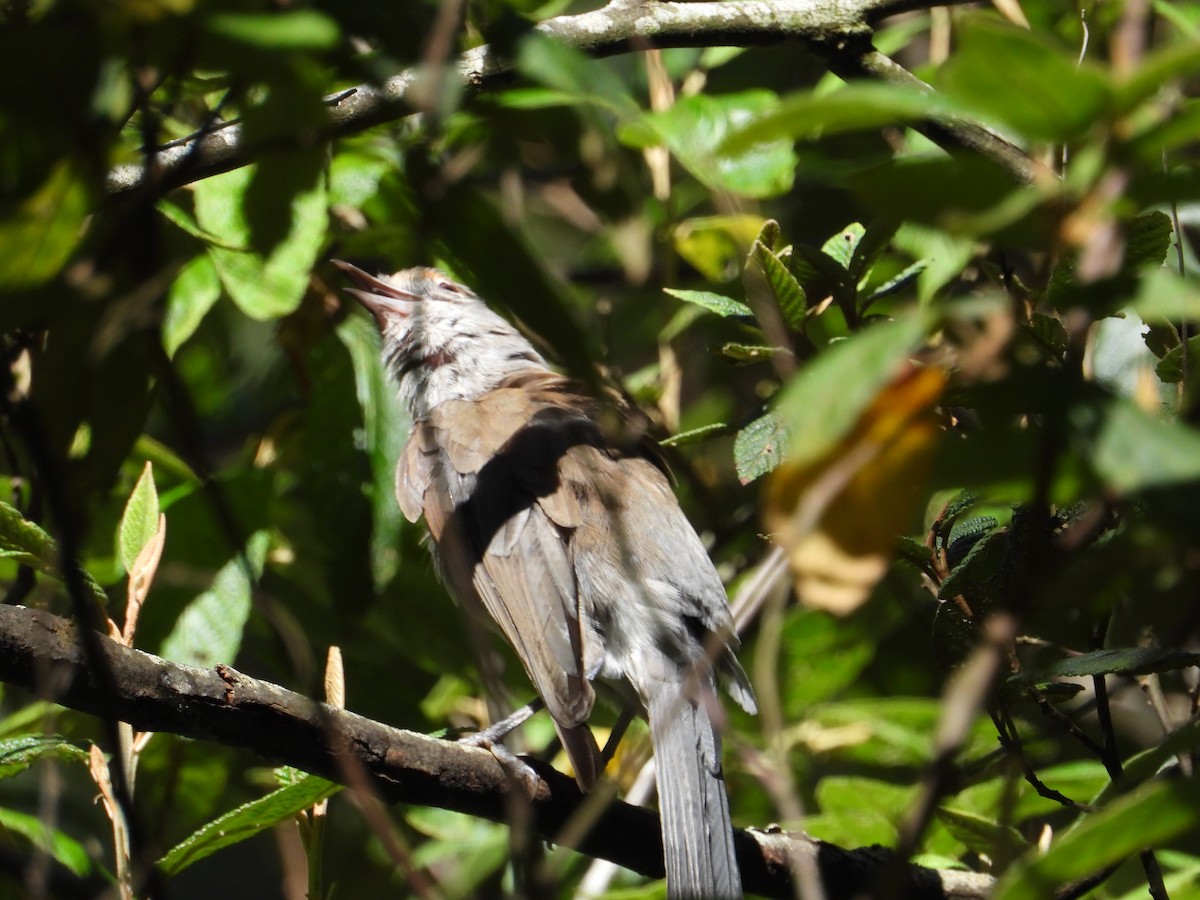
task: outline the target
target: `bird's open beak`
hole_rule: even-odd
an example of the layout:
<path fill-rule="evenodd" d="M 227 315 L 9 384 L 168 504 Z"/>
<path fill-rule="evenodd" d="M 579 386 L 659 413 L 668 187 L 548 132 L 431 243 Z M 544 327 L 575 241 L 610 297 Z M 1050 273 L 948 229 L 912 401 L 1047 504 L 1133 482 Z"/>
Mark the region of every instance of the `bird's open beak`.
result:
<path fill-rule="evenodd" d="M 342 260 L 332 260 L 333 264 L 345 274 L 358 288 L 346 288 L 347 293 L 353 296 L 371 312 L 382 329 L 387 315 L 398 315 L 405 318 L 409 313 L 408 304 L 422 300 L 422 296 L 400 289 L 392 284 Z"/>

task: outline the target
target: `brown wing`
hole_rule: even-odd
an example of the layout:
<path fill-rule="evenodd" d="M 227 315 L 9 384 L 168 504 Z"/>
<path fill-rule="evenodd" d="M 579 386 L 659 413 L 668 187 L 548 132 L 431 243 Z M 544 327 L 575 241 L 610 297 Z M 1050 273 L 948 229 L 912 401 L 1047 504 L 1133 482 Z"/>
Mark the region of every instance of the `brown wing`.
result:
<path fill-rule="evenodd" d="M 558 484 L 556 469 L 560 446 L 544 432 L 520 428 L 547 405 L 522 386 L 500 388 L 473 402 L 454 401 L 442 404 L 414 434 L 405 452 L 398 484 L 402 508 L 419 498 L 450 584 L 459 596 L 479 599 L 514 647 L 556 723 L 569 728 L 582 724 L 590 713 L 595 697 L 583 666 L 584 650 L 578 615 L 577 588 L 567 549 L 568 533 L 556 525 L 539 504 L 543 497 L 552 497 Z"/>

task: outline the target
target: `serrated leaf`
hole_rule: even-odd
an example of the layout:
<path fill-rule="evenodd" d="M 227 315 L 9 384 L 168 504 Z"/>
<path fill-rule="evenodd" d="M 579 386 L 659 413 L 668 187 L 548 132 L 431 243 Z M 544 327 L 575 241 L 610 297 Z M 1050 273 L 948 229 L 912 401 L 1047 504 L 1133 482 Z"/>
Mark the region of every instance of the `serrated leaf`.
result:
<path fill-rule="evenodd" d="M 51 537 L 37 525 L 24 518 L 20 511 L 6 503 L 0 502 L 0 558 L 8 558 L 21 565 L 26 565 L 59 580 L 63 580 L 59 563 L 57 546 Z M 86 571 L 81 571 L 84 582 L 94 599 L 103 605 L 107 603 L 107 594 Z"/>
<path fill-rule="evenodd" d="M 1178 342 L 1164 354 L 1155 367 L 1155 372 L 1161 381 L 1168 384 L 1178 384 L 1184 380 L 1185 344 Z M 1186 352 L 1188 368 L 1193 369 L 1200 357 L 1200 334 L 1188 339 L 1186 343 Z M 1148 331 L 1146 338 L 1150 335 Z"/>
<path fill-rule="evenodd" d="M 713 423 L 672 435 L 661 441 L 660 445 L 671 447 L 682 446 L 699 442 L 710 437 L 724 435 L 730 433 L 730 426 L 725 423 Z"/>
<path fill-rule="evenodd" d="M 93 866 L 90 856 L 82 844 L 59 829 L 49 827 L 38 817 L 7 808 L 0 808 L 0 830 L 21 835 L 37 847 L 48 854 L 76 876 L 85 877 L 92 872 Z"/>
<path fill-rule="evenodd" d="M 774 347 L 763 345 L 756 345 L 734 342 L 726 342 L 721 349 L 722 355 L 739 363 L 750 364 L 769 360 L 776 351 Z"/>
<path fill-rule="evenodd" d="M 1061 357 L 1067 347 L 1068 338 L 1066 329 L 1062 322 L 1056 317 L 1040 313 L 1033 313 L 1028 328 L 1028 332 L 1045 350 L 1055 357 Z"/>
<path fill-rule="evenodd" d="M 1135 218 L 1128 228 L 1125 253 L 1122 263 L 1122 269 L 1137 269 L 1150 266 L 1161 266 L 1170 248 L 1173 229 L 1171 218 L 1165 212 L 1155 210 L 1145 213 Z"/>
<path fill-rule="evenodd" d="M 1024 674 L 1022 678 L 1034 681 L 1059 677 L 1080 677 L 1111 674 L 1138 675 L 1168 671 L 1200 664 L 1200 654 L 1152 647 L 1134 648 L 1113 648 L 1094 651 L 1060 660 L 1033 673 Z"/>
<path fill-rule="evenodd" d="M 831 237 L 822 245 L 821 250 L 843 268 L 849 270 L 850 264 L 859 245 L 865 233 L 865 227 L 856 222 L 849 225 L 839 233 Z"/>
<path fill-rule="evenodd" d="M 748 484 L 775 468 L 781 460 L 789 440 L 788 429 L 776 413 L 769 412 L 740 430 L 734 442 L 734 461 L 740 481 L 744 484 Z"/>
<path fill-rule="evenodd" d="M 200 254 L 189 262 L 176 277 L 169 290 L 162 326 L 162 341 L 168 356 L 172 357 L 188 338 L 192 336 L 205 316 L 220 297 L 221 285 L 217 270 L 208 254 Z"/>
<path fill-rule="evenodd" d="M 764 277 L 772 295 L 773 300 L 788 327 L 794 331 L 802 330 L 807 310 L 807 299 L 804 289 L 796 278 L 770 247 L 760 239 L 755 242 L 749 257 Z"/>
<path fill-rule="evenodd" d="M 249 615 L 251 604 L 252 579 L 260 577 L 270 537 L 264 530 L 250 536 L 243 555 L 233 559 L 218 571 L 209 590 L 196 597 L 183 611 L 162 644 L 160 655 L 175 662 L 206 668 L 222 663 L 233 664 L 241 643 L 245 624 Z"/>
<path fill-rule="evenodd" d="M 978 516 L 962 520 L 955 523 L 947 539 L 947 544 L 952 544 L 965 538 L 969 539 L 991 531 L 998 525 L 998 520 L 992 516 Z"/>
<path fill-rule="evenodd" d="M 126 572 L 132 572 L 136 561 L 144 546 L 154 537 L 158 530 L 160 509 L 151 463 L 147 461 L 128 499 L 119 525 L 117 545 L 120 559 Z"/>
<path fill-rule="evenodd" d="M 681 300 L 701 307 L 722 317 L 753 318 L 753 313 L 749 306 L 741 302 L 725 296 L 710 292 L 673 289 L 668 288 L 663 291 L 669 295 Z"/>
<path fill-rule="evenodd" d="M 37 760 L 44 757 L 78 760 L 86 764 L 88 756 L 86 752 L 66 739 L 58 736 L 36 734 L 38 735 L 26 735 L 0 740 L 0 779 L 11 777 L 25 770 Z"/>
<path fill-rule="evenodd" d="M 341 786 L 309 774 L 302 780 L 278 789 L 263 797 L 245 804 L 206 824 L 173 848 L 159 860 L 158 865 L 165 876 L 172 877 L 191 865 L 223 848 L 247 839 L 291 817 L 339 791 Z"/>

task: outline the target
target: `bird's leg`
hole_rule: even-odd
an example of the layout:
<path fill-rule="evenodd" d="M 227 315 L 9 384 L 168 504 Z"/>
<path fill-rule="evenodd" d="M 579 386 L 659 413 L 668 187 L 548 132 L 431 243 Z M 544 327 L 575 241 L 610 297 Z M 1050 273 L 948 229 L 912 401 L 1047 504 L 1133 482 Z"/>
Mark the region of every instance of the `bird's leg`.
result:
<path fill-rule="evenodd" d="M 501 743 L 509 734 L 543 708 L 544 704 L 540 698 L 535 698 L 500 721 L 479 732 L 459 738 L 460 743 L 487 749 L 494 757 L 511 780 L 521 785 L 527 796 L 531 799 L 536 796 L 541 780 L 533 769 Z"/>

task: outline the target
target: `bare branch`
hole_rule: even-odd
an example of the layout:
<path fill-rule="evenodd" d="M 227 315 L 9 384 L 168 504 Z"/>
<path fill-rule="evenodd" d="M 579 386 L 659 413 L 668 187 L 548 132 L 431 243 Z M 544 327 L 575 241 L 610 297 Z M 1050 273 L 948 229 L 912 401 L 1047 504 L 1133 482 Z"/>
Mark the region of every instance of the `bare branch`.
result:
<path fill-rule="evenodd" d="M 110 695 L 105 696 L 86 666 L 76 627 L 63 618 L 21 607 L 0 606 L 0 680 L 38 693 L 68 707 L 90 713 L 106 710 L 141 730 L 165 732 L 224 743 L 344 784 L 363 777 L 383 801 L 440 807 L 503 822 L 509 809 L 506 800 L 511 786 L 498 761 L 485 750 L 397 729 L 313 700 L 222 666 L 208 671 L 173 663 L 97 635 L 111 676 Z M 871 891 L 878 878 L 896 875 L 903 895 L 910 898 L 985 898 L 994 883 L 989 876 L 896 864 L 892 851 L 877 847 L 850 851 L 794 834 L 737 831 L 736 846 L 746 891 L 778 898 L 794 896 L 790 877 L 802 858 L 819 867 L 830 898 L 847 897 Z M 661 834 L 656 813 L 614 800 L 575 846 L 583 853 L 612 861 L 650 877 L 662 877 Z M 530 804 L 535 834 L 555 841 L 584 799 L 572 779 L 535 760 L 528 760 L 542 780 Z"/>
<path fill-rule="evenodd" d="M 837 74 L 917 81 L 913 76 L 869 47 L 873 23 L 895 13 L 938 5 L 930 0 L 714 0 L 710 2 L 615 0 L 600 10 L 550 19 L 535 26 L 538 31 L 570 47 L 601 56 L 655 47 L 766 45 L 790 40 L 806 42 L 820 52 Z M 147 161 L 117 167 L 109 173 L 105 190 L 112 198 L 142 187 L 147 170 L 153 171 L 154 186 L 163 191 L 248 164 L 267 148 L 247 146 L 240 125 L 231 123 L 201 131 L 194 139 L 173 142 L 149 156 Z M 411 98 L 418 74 L 410 68 L 379 85 L 361 85 L 329 97 L 328 124 L 321 137 L 328 139 L 346 136 L 417 112 Z M 928 135 L 939 144 L 978 151 L 997 160 L 1024 181 L 1033 180 L 1037 167 L 1023 152 L 976 123 L 954 122 L 931 126 Z M 512 73 L 512 61 L 501 57 L 487 44 L 461 54 L 456 63 L 457 78 L 470 89 L 478 90 L 500 83 Z M 296 138 L 311 145 L 312 133 Z"/>

